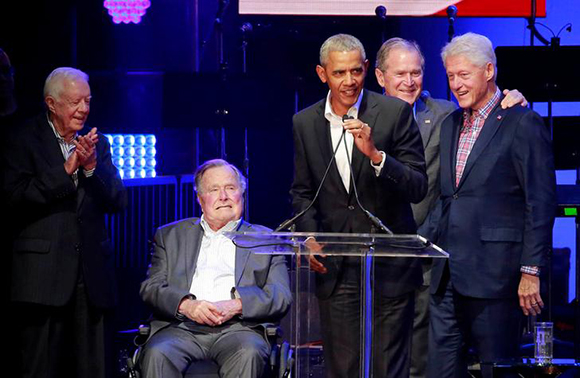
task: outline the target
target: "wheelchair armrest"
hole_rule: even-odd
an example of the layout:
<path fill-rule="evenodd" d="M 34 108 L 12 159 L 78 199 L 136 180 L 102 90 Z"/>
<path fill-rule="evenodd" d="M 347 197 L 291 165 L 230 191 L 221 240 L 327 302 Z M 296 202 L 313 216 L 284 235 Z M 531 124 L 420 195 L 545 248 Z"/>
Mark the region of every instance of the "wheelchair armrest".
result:
<path fill-rule="evenodd" d="M 145 325 L 141 324 L 138 328 L 138 333 L 135 337 L 133 342 L 135 346 L 139 347 L 143 346 L 148 339 L 149 336 L 151 331 L 151 327 L 149 325 Z"/>

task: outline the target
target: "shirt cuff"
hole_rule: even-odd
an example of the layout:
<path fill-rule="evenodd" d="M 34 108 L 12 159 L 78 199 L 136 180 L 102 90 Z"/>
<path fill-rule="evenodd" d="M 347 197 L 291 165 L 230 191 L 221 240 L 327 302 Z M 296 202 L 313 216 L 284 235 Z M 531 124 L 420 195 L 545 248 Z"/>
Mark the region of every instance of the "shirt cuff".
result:
<path fill-rule="evenodd" d="M 187 320 L 187 317 L 179 312 L 179 306 L 178 309 L 175 315 L 175 317 L 177 320 L 182 321 L 182 322 Z M 182 299 L 180 302 L 184 300 L 185 299 L 189 299 L 194 300 L 196 299 L 195 295 L 191 294 L 189 294 L 182 298 Z"/>
<path fill-rule="evenodd" d="M 541 271 L 540 267 L 536 266 L 524 266 L 526 265 L 522 266 L 521 265 L 520 272 L 523 273 L 536 276 L 539 277 L 540 275 L 540 271 Z"/>
<path fill-rule="evenodd" d="M 386 153 L 382 151 L 379 151 L 382 156 L 382 159 L 379 165 L 375 165 L 372 161 L 371 159 L 370 163 L 373 168 L 374 168 L 376 176 L 378 177 L 379 176 L 382 169 L 386 160 Z"/>
<path fill-rule="evenodd" d="M 94 169 L 87 170 L 83 170 L 83 172 L 84 176 L 88 178 L 89 177 L 91 177 L 94 173 L 96 168 L 92 168 Z"/>

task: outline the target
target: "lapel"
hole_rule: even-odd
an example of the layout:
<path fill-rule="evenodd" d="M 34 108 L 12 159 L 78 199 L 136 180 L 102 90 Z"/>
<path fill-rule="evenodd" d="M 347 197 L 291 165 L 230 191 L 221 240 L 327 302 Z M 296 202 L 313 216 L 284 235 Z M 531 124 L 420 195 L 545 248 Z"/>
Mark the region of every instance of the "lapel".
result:
<path fill-rule="evenodd" d="M 196 264 L 200 250 L 203 234 L 203 230 L 200 223 L 200 219 L 192 219 L 191 224 L 186 236 L 185 241 L 184 249 L 186 253 L 181 254 L 183 260 L 181 263 L 187 268 L 185 269 L 186 275 L 186 289 L 189 290 L 191 286 L 192 279 L 196 268 Z M 193 251 L 190 254 L 189 251 Z"/>
<path fill-rule="evenodd" d="M 430 139 L 433 134 L 434 124 L 434 115 L 431 109 L 427 106 L 425 101 L 420 97 L 415 104 L 415 111 L 416 119 L 420 132 L 424 149 L 428 144 Z"/>
<path fill-rule="evenodd" d="M 38 146 L 38 150 L 43 156 L 45 161 L 51 166 L 63 165 L 65 161 L 57 139 L 53 131 L 48 122 L 46 113 L 44 113 L 38 117 L 36 134 Z"/>
<path fill-rule="evenodd" d="M 314 133 L 318 141 L 319 149 L 322 156 L 323 164 L 322 170 L 325 169 L 332 158 L 333 151 L 332 144 L 332 140 L 330 132 L 330 125 L 324 114 L 326 100 L 322 100 L 317 110 L 320 115 L 314 119 Z M 347 195 L 346 189 L 345 189 L 335 160 L 333 162 L 327 180 L 333 182 L 335 187 L 338 187 L 341 192 L 345 195 Z"/>
<path fill-rule="evenodd" d="M 62 166 L 65 162 L 65 160 L 61 150 L 60 145 L 54 133 L 47 120 L 47 113 L 44 113 L 38 118 L 36 135 L 38 139 L 39 148 L 38 149 L 44 158 L 45 161 L 51 166 Z M 85 191 L 82 187 L 82 173 L 79 168 L 78 177 L 78 182 L 76 200 L 76 207 L 77 211 L 80 211 L 85 195 Z"/>
<path fill-rule="evenodd" d="M 249 258 L 251 254 L 250 250 L 248 249 L 236 247 L 235 262 L 235 285 L 238 286 L 240 282 L 242 276 L 247 264 Z M 251 226 L 242 219 L 238 228 L 237 232 L 243 232 L 252 231 Z"/>
<path fill-rule="evenodd" d="M 196 264 L 200 250 L 203 236 L 203 229 L 200 223 L 200 219 L 191 219 L 191 228 L 187 234 L 184 247 L 186 251 L 192 251 L 192 253 L 186 253 L 182 254 L 183 264 L 187 267 L 186 272 L 186 287 L 189 291 L 193 277 L 196 268 Z M 249 249 L 240 248 L 236 247 L 235 262 L 235 282 L 237 286 L 241 279 L 251 253 Z M 251 225 L 242 220 L 237 230 L 238 232 L 252 231 Z"/>
<path fill-rule="evenodd" d="M 442 180 L 442 185 L 449 183 L 451 188 L 455 191 L 456 158 L 458 143 L 459 131 L 462 124 L 462 109 L 456 109 L 446 120 L 441 127 L 440 147 Z M 446 178 L 442 174 L 447 171 Z"/>
<path fill-rule="evenodd" d="M 361 101 L 358 117 L 361 121 L 369 125 L 371 129 L 371 133 L 376 123 L 376 119 L 378 115 L 376 102 L 370 94 L 371 92 L 365 89 L 363 93 L 363 97 Z M 362 164 L 366 159 L 356 146 L 353 146 L 353 150 L 352 163 L 354 179 L 358 182 L 362 169 Z M 351 181 L 350 195 L 354 195 L 353 184 Z"/>
<path fill-rule="evenodd" d="M 459 189 L 468 176 L 479 157 L 489 144 L 498 130 L 500 125 L 505 117 L 507 110 L 502 109 L 500 105 L 501 99 L 500 101 L 485 120 L 484 125 L 468 157 L 465 168 L 460 181 L 457 187 Z M 455 148 L 457 150 L 457 142 Z"/>

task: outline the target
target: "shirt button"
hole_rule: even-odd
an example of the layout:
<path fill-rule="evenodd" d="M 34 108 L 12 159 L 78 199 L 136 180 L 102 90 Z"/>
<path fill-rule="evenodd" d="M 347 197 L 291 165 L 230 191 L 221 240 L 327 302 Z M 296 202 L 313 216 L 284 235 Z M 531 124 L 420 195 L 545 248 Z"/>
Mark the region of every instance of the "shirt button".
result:
<path fill-rule="evenodd" d="M 348 209 L 352 211 L 352 209 L 353 211 L 355 207 L 353 205 L 349 205 L 348 208 Z"/>

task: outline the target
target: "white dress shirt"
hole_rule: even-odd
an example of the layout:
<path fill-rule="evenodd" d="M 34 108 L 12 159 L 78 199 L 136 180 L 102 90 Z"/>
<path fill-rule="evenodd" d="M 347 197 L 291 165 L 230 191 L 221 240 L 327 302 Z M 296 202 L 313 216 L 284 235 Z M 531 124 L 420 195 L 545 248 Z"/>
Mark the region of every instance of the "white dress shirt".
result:
<path fill-rule="evenodd" d="M 194 295 L 197 300 L 206 300 L 212 302 L 232 299 L 231 292 L 235 285 L 235 264 L 236 248 L 231 239 L 224 236 L 223 232 L 236 230 L 242 220 L 232 221 L 217 231 L 212 230 L 202 215 L 201 220 L 201 226 L 204 231 L 195 270 L 190 289 L 190 293 Z"/>
<path fill-rule="evenodd" d="M 331 91 L 329 91 L 326 99 L 325 110 L 325 118 L 329 121 L 330 125 L 331 137 L 333 152 L 336 148 L 339 141 L 341 145 L 338 149 L 335 158 L 336 164 L 344 186 L 347 192 L 349 192 L 351 178 L 350 174 L 349 159 L 352 163 L 352 155 L 354 139 L 351 133 L 346 132 L 344 138 L 346 141 L 346 149 L 341 138 L 343 127 L 342 117 L 337 115 L 333 110 L 331 103 Z M 359 110 L 363 95 L 364 88 L 359 95 L 356 103 L 347 111 L 347 115 L 356 119 L 358 118 Z M 380 165 L 371 164 L 374 168 L 378 177 L 384 164 L 386 154 L 381 151 L 383 158 Z"/>

